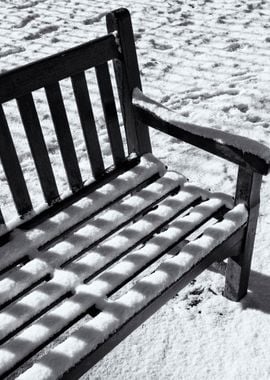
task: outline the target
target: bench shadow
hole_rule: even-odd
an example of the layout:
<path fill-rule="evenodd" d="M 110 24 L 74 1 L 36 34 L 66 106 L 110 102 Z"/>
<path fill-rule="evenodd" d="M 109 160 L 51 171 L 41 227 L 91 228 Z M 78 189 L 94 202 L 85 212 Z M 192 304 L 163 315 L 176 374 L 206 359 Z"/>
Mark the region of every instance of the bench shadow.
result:
<path fill-rule="evenodd" d="M 270 314 L 270 276 L 251 269 L 249 283 L 247 295 L 240 301 L 243 309 L 252 309 L 256 310 L 261 311 L 267 314 Z M 224 266 L 213 265 L 207 269 L 214 272 L 224 274 L 225 270 Z"/>

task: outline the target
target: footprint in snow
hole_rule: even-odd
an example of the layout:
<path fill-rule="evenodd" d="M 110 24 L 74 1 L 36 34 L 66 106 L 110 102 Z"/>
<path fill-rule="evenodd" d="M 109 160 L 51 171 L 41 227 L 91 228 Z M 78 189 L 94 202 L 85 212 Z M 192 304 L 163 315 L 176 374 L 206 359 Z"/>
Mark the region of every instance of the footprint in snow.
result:
<path fill-rule="evenodd" d="M 25 36 L 24 39 L 27 40 L 32 40 L 40 38 L 44 35 L 50 33 L 51 33 L 58 30 L 58 26 L 54 25 L 50 25 L 52 26 L 45 27 L 40 29 L 36 32 L 35 33 L 31 33 Z"/>
<path fill-rule="evenodd" d="M 21 20 L 19 24 L 14 27 L 18 28 L 22 28 L 24 27 L 29 23 L 38 17 L 40 16 L 37 14 L 31 14 L 33 15 L 28 15 Z"/>
<path fill-rule="evenodd" d="M 155 49 L 160 50 L 166 50 L 171 49 L 174 47 L 171 45 L 166 43 L 166 44 L 157 43 L 154 39 L 152 39 L 149 41 Z"/>
<path fill-rule="evenodd" d="M 240 49 L 241 45 L 237 42 L 232 42 L 234 43 L 229 44 L 226 48 L 227 51 L 232 52 L 237 50 Z"/>
<path fill-rule="evenodd" d="M 25 48 L 21 47 L 7 47 L 6 45 L 6 49 L 3 49 L 3 52 L 1 48 L 0 50 L 0 58 L 6 57 L 10 55 L 11 55 L 25 51 Z"/>
<path fill-rule="evenodd" d="M 247 121 L 251 122 L 252 123 L 256 123 L 261 121 L 261 118 L 259 116 L 255 115 L 248 115 L 247 117 Z"/>

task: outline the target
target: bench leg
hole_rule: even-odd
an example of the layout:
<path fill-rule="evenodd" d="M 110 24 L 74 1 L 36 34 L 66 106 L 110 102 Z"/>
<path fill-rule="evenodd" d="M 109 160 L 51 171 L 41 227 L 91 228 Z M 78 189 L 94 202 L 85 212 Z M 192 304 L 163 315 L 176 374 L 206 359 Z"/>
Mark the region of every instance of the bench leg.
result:
<path fill-rule="evenodd" d="M 245 236 L 238 256 L 231 257 L 228 260 L 225 276 L 226 277 L 225 282 L 224 296 L 233 301 L 238 301 L 246 295 L 248 284 L 254 243 L 260 202 L 260 191 L 262 176 L 247 169 L 239 166 L 235 200 L 235 204 L 242 203 L 244 202 L 249 212 L 249 216 L 247 224 Z"/>

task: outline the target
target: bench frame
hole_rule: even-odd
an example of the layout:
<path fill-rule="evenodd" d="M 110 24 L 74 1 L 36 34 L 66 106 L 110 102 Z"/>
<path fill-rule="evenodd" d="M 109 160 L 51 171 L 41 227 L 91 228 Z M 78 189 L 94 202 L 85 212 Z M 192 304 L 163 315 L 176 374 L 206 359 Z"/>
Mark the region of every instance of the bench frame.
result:
<path fill-rule="evenodd" d="M 107 15 L 107 23 L 108 35 L 70 50 L 3 74 L 0 79 L 0 103 L 16 98 L 25 128 L 35 162 L 45 197 L 50 207 L 35 216 L 31 215 L 32 207 L 9 130 L 2 109 L 0 109 L 1 134 L 5 137 L 0 140 L 0 151 L 2 162 L 18 212 L 26 220 L 22 220 L 21 229 L 28 229 L 68 206 L 78 199 L 110 181 L 118 175 L 134 166 L 143 154 L 151 152 L 151 147 L 148 126 L 155 128 L 239 165 L 234 204 L 245 203 L 249 215 L 247 223 L 216 248 L 178 281 L 174 283 L 88 355 L 77 365 L 64 374 L 64 378 L 71 379 L 79 378 L 83 374 L 179 291 L 211 264 L 228 258 L 224 295 L 231 300 L 237 301 L 244 297 L 247 291 L 257 221 L 259 210 L 262 175 L 268 173 L 269 165 L 266 161 L 251 154 L 246 154 L 230 146 L 193 135 L 184 131 L 179 127 L 162 120 L 133 104 L 133 91 L 136 87 L 141 90 L 141 83 L 130 16 L 126 9 L 119 9 Z M 129 157 L 124 157 L 118 137 L 113 133 L 114 123 L 109 112 L 105 113 L 106 122 L 111 125 L 110 139 L 115 166 L 105 170 L 100 155 L 100 149 L 98 143 L 91 157 L 91 148 L 89 151 L 92 168 L 96 181 L 86 186 L 82 184 L 77 165 L 74 166 L 74 148 L 72 144 L 60 146 L 70 186 L 73 194 L 60 202 L 49 163 L 45 160 L 40 159 L 40 150 L 44 149 L 41 156 L 45 157 L 44 143 L 40 133 L 40 128 L 35 111 L 27 115 L 28 106 L 33 110 L 31 92 L 41 87 L 45 87 L 58 137 L 69 143 L 68 129 L 58 127 L 65 118 L 57 115 L 57 111 L 64 107 L 62 99 L 58 95 L 56 82 L 72 74 L 73 86 L 82 125 L 85 125 L 85 137 L 90 147 L 92 141 L 97 139 L 95 133 L 87 136 L 83 101 L 87 105 L 87 94 L 80 95 L 84 90 L 84 79 L 79 73 L 87 68 L 102 64 L 109 59 L 113 60 L 127 140 Z M 104 110 L 113 107 L 110 98 L 105 96 L 106 91 L 112 92 L 107 83 L 103 89 L 101 79 L 100 88 Z M 0 223 L 2 227 L 1 246 L 10 240 L 10 232 L 6 229 L 4 219 L 0 212 Z M 98 74 L 101 78 L 106 70 L 103 66 Z M 46 178 L 42 177 L 45 170 L 49 174 Z M 58 102 L 58 110 L 54 107 Z"/>

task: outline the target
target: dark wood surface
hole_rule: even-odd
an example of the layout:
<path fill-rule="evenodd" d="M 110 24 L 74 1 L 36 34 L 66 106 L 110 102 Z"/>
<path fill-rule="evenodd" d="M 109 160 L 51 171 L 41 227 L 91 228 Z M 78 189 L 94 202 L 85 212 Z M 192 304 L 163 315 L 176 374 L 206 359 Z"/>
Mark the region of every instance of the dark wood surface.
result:
<path fill-rule="evenodd" d="M 127 141 L 129 153 L 134 152 L 140 155 L 151 151 L 151 146 L 149 134 L 147 126 L 135 119 L 132 104 L 132 92 L 135 87 L 141 88 L 141 83 L 133 32 L 130 15 L 127 9 L 120 9 L 108 14 L 106 19 L 108 32 L 112 32 L 116 31 L 119 42 L 119 46 L 121 46 L 121 51 L 119 59 L 115 59 L 113 60 L 116 79 L 122 112 L 127 137 Z"/>
<path fill-rule="evenodd" d="M 99 90 L 106 124 L 110 143 L 113 158 L 115 165 L 120 164 L 124 161 L 125 155 L 123 145 L 117 113 L 116 108 L 112 86 L 110 76 L 108 65 L 106 62 L 101 65 L 96 66 L 96 73 Z"/>
<path fill-rule="evenodd" d="M 193 267 L 186 273 L 143 308 L 130 319 L 119 329 L 101 344 L 92 352 L 84 357 L 81 361 L 63 375 L 61 379 L 69 380 L 78 379 L 117 345 L 137 328 L 182 289 L 192 280 L 201 273 L 213 263 L 215 262 L 224 260 L 229 252 L 233 255 L 239 251 L 239 247 L 244 234 L 244 228 L 242 228 L 237 231 L 229 238 L 212 251 L 195 266 Z"/>
<path fill-rule="evenodd" d="M 48 154 L 37 113 L 33 99 L 32 95 L 30 92 L 29 94 L 17 99 L 17 103 L 30 147 L 37 171 L 42 189 L 44 194 L 44 198 L 49 205 L 58 199 L 59 199 L 59 195 L 54 175 Z"/>
<path fill-rule="evenodd" d="M 0 104 L 0 131 L 1 135 L 0 142 L 0 155 L 2 164 L 13 198 L 16 207 L 19 215 L 23 215 L 27 213 L 32 210 L 32 204 L 26 184 L 16 151 L 8 125 L 6 119 L 2 106 Z"/>
<path fill-rule="evenodd" d="M 267 161 L 251 153 L 243 151 L 233 146 L 227 145 L 210 138 L 201 136 L 192 132 L 192 124 L 189 124 L 189 131 L 184 128 L 181 128 L 181 123 L 177 124 L 167 121 L 143 108 L 137 105 L 134 105 L 134 111 L 139 121 L 169 135 L 216 155 L 229 161 L 255 171 L 261 174 L 268 174 L 270 165 Z"/>
<path fill-rule="evenodd" d="M 262 179 L 262 176 L 249 170 L 239 167 L 236 190 L 235 201 L 236 204 L 241 203 L 245 204 L 249 213 L 247 226 L 245 230 L 245 234 L 239 252 L 238 256 L 228 259 L 226 270 L 226 278 L 224 295 L 231 300 L 238 301 L 246 295 L 247 291 L 254 243 L 260 203 L 260 191 Z"/>
<path fill-rule="evenodd" d="M 104 165 L 99 141 L 90 99 L 86 80 L 84 71 L 71 77 L 73 89 L 76 101 L 80 119 L 85 141 L 88 154 L 89 157 L 93 175 L 96 178 L 100 176 L 104 171 Z"/>
<path fill-rule="evenodd" d="M 218 250 L 210 253 L 210 258 L 205 258 L 183 277 L 185 280 L 180 279 L 167 289 L 158 297 L 152 301 L 147 306 L 142 308 L 132 319 L 125 324 L 111 337 L 87 358 L 88 362 L 87 369 L 94 364 L 93 360 L 99 352 L 103 355 L 109 350 L 113 348 L 112 342 L 120 340 L 125 337 L 125 331 L 129 333 L 154 312 L 173 295 L 204 269 L 214 261 L 223 259 L 228 256 L 228 251 L 231 256 L 237 252 L 236 248 L 243 237 L 244 229 L 241 228 L 221 245 Z M 112 289 L 105 297 L 109 297 L 123 287 L 129 282 L 134 280 L 134 277 L 140 274 L 149 266 L 177 246 L 179 249 L 179 243 L 183 242 L 182 247 L 188 242 L 187 238 L 192 234 L 194 230 L 202 226 L 207 227 L 207 221 L 213 218 L 222 219 L 222 215 L 227 211 L 226 207 L 221 207 L 217 210 L 212 212 L 212 214 L 205 216 L 204 220 L 194 224 L 190 223 L 189 232 L 170 244 L 154 258 L 148 260 L 137 269 L 136 273 L 119 275 L 118 281 L 114 282 Z M 88 269 L 92 272 L 92 276 L 86 279 L 83 277 L 83 283 L 93 282 L 102 272 L 106 275 L 106 270 L 112 266 L 140 244 L 149 242 L 151 245 L 151 239 L 155 237 L 157 233 L 167 227 L 175 218 L 185 214 L 190 207 L 194 207 L 203 201 L 199 195 L 194 199 L 192 198 L 190 203 L 183 208 L 179 208 L 179 212 L 176 212 L 170 219 L 163 215 L 157 228 L 152 230 L 148 233 L 144 233 L 135 241 L 133 245 L 127 248 L 124 245 L 122 254 L 112 258 L 111 261 L 107 263 L 96 272 L 93 267 Z M 74 315 L 73 319 L 63 324 L 60 329 L 45 341 L 36 342 L 32 349 L 31 353 L 26 353 L 23 359 L 13 367 L 8 370 L 7 374 L 17 370 L 27 360 L 37 353 L 48 344 L 63 334 L 67 334 L 69 328 L 86 315 L 89 314 L 93 317 L 95 316 L 95 308 L 92 303 L 91 308 L 82 312 L 78 315 Z M 16 331 L 11 333 L 0 342 L 4 344 L 16 334 L 22 331 L 33 322 L 37 323 L 37 318 L 42 316 L 60 303 L 68 300 L 72 301 L 76 294 L 71 292 L 70 294 L 65 294 L 45 308 L 36 315 L 32 316 L 21 325 L 17 327 Z M 133 220 L 139 218 L 147 218 L 147 213 L 161 202 L 179 191 L 179 183 L 175 182 L 175 187 L 169 187 L 169 190 L 158 196 L 158 200 L 154 197 L 151 203 L 137 213 L 135 208 L 134 218 L 127 220 L 124 224 L 130 223 L 131 231 Z M 44 281 L 50 281 L 51 277 L 45 274 L 28 287 L 8 300 L 8 305 L 28 294 Z M 102 238 L 94 240 L 93 246 L 87 247 L 87 252 L 83 249 L 71 258 L 73 263 L 91 249 L 101 244 L 108 237 L 105 232 Z M 117 233 L 122 234 L 124 225 L 121 222 L 110 231 L 111 236 Z M 67 236 L 78 230 L 78 225 L 76 224 L 69 230 L 64 232 L 60 241 L 64 241 Z M 68 271 L 72 270 L 69 265 L 71 259 L 68 257 L 60 264 L 60 268 Z M 55 244 L 54 237 L 52 241 L 48 242 L 48 246 L 41 246 L 37 249 L 42 252 Z M 77 371 L 72 369 L 70 373 L 65 374 L 66 378 L 78 378 Z M 78 373 L 86 368 L 86 362 L 82 361 L 78 366 Z M 142 183 L 142 189 L 150 182 L 154 181 L 158 178 L 150 178 Z M 96 212 L 102 217 L 103 208 Z M 136 189 L 131 187 L 130 192 L 136 194 Z M 117 200 L 112 201 L 112 209 L 114 209 L 114 204 Z M 125 193 L 121 197 L 125 197 Z M 125 326 L 129 326 L 127 330 Z"/>
<path fill-rule="evenodd" d="M 98 39 L 90 41 L 86 43 L 30 64 L 11 70 L 0 75 L 0 103 L 16 98 L 20 97 L 39 88 L 47 86 L 51 83 L 55 82 L 112 59 L 118 57 L 118 52 L 113 35 L 107 35 Z"/>
<path fill-rule="evenodd" d="M 50 110 L 56 133 L 60 150 L 65 168 L 69 184 L 72 191 L 75 191 L 82 187 L 82 180 L 76 154 L 72 137 L 61 92 L 60 86 L 58 82 L 45 87 L 46 94 Z"/>
<path fill-rule="evenodd" d="M 19 226 L 21 230 L 30 229 L 101 186 L 137 164 L 142 153 L 152 151 L 148 131 L 148 125 L 240 165 L 238 176 L 235 203 L 244 202 L 249 212 L 248 222 L 211 252 L 139 311 L 91 353 L 87 355 L 73 368 L 64 374 L 62 378 L 74 380 L 78 378 L 186 285 L 212 263 L 229 257 L 226 274 L 225 296 L 236 301 L 246 294 L 259 207 L 259 196 L 261 181 L 261 174 L 268 173 L 269 165 L 258 157 L 235 148 L 188 132 L 171 123 L 167 122 L 137 106 L 132 106 L 132 92 L 135 87 L 141 88 L 141 84 L 130 16 L 126 9 L 119 9 L 107 15 L 107 27 L 109 32 L 117 31 L 118 44 L 113 35 L 109 35 L 32 64 L 10 71 L 0 76 L 0 103 L 16 98 L 24 126 L 46 201 L 53 205 Z M 58 199 L 58 192 L 39 120 L 31 92 L 41 87 L 45 88 L 47 98 L 69 184 L 74 194 L 58 203 L 53 202 Z M 19 214 L 23 215 L 33 209 L 18 157 L 2 107 L 0 107 L 0 154 L 3 167 Z M 70 75 L 79 115 L 93 174 L 97 180 L 86 186 L 83 184 L 63 99 L 58 81 Z M 95 67 L 114 163 L 113 167 L 105 170 L 84 70 Z M 136 152 L 135 156 L 125 157 L 113 92 L 107 61 L 114 58 L 114 65 L 126 132 L 129 152 Z M 94 317 L 99 311 L 92 308 L 69 323 L 50 340 L 50 342 L 88 313 Z M 108 296 L 114 293 L 146 268 L 145 266 L 136 273 L 122 281 Z M 181 241 L 182 245 L 186 244 L 187 236 L 183 236 L 160 254 L 164 255 Z M 146 242 L 160 231 L 156 230 L 141 239 L 137 244 Z M 154 206 L 155 202 L 134 218 L 123 223 L 132 222 L 146 213 Z M 53 243 L 78 227 L 77 224 L 51 242 Z M 50 277 L 44 276 L 31 286 L 35 287 L 42 281 L 49 281 Z M 24 257 L 21 262 L 13 262 L 13 267 L 22 265 L 30 258 Z M 225 211 L 221 209 L 213 216 L 217 219 L 221 219 Z M 13 237 L 8 233 L 1 238 L 2 244 Z M 65 298 L 74 297 L 71 291 L 56 302 L 62 302 Z M 37 353 L 45 344 L 41 343 L 30 355 Z M 125 226 L 120 224 L 110 232 L 115 233 Z M 172 220 L 166 219 L 161 227 L 166 227 Z M 31 323 L 42 314 L 38 314 L 24 325 Z M 0 227 L 5 225 L 0 211 Z M 135 247 L 131 247 L 123 253 L 126 254 Z M 70 258 L 61 267 L 68 266 Z M 48 312 L 49 308 L 45 308 L 42 313 Z M 46 245 L 38 247 L 46 250 Z M 109 237 L 104 233 L 103 240 Z M 24 290 L 25 294 L 33 288 Z M 157 173 L 151 180 L 157 179 Z M 84 255 L 83 249 L 78 255 Z M 92 275 L 86 281 L 93 280 Z M 95 244 L 102 242 L 98 239 Z M 104 208 L 97 211 L 103 212 Z M 90 217 L 95 217 L 95 212 Z"/>

